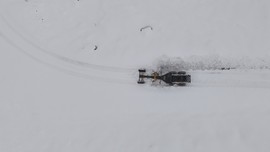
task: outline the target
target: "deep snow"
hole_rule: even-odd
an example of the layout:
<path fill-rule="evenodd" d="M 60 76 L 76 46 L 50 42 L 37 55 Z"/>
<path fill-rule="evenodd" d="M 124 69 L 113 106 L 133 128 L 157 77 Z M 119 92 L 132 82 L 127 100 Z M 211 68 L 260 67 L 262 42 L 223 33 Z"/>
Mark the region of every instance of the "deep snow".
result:
<path fill-rule="evenodd" d="M 238 0 L 203 1 L 189 0 L 158 1 L 148 0 L 141 1 L 113 0 L 93 0 L 89 1 L 79 0 L 28 0 L 24 1 L 10 0 L 1 0 L 0 5 L 0 70 L 0 152 L 34 152 L 38 151 L 55 152 L 63 151 L 124 152 L 203 151 L 268 152 L 270 148 L 268 142 L 270 137 L 269 124 L 270 105 L 269 103 L 270 91 L 269 29 L 269 2 L 265 0 L 256 1 Z M 192 83 L 186 87 L 153 86 L 149 83 L 145 85 L 136 85 L 138 67 L 157 69 L 160 65 L 178 69 L 187 69 L 192 76 Z M 217 70 L 221 67 L 232 67 L 237 69 L 226 71 Z"/>

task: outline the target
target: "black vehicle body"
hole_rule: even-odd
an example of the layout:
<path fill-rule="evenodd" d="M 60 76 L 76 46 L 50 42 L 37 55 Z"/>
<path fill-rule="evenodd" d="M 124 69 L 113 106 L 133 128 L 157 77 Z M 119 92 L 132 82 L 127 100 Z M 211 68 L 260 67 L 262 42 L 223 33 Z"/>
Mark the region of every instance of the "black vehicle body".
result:
<path fill-rule="evenodd" d="M 160 75 L 156 72 L 152 73 L 152 75 L 145 75 L 146 70 L 144 69 L 140 69 L 139 72 L 139 78 L 138 82 L 139 84 L 143 84 L 145 83 L 144 78 L 148 78 L 154 80 L 152 81 L 161 80 L 170 85 L 175 85 L 173 84 L 181 85 L 185 85 L 187 83 L 191 83 L 191 76 L 186 74 L 186 72 L 184 71 L 177 72 L 173 71 L 167 73 L 163 75 Z"/>

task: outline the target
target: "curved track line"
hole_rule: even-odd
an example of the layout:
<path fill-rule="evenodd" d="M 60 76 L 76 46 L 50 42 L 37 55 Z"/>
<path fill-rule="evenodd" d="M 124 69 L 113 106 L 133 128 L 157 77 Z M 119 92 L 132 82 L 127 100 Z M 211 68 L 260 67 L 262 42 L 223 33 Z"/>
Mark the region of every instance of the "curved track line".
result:
<path fill-rule="evenodd" d="M 39 57 L 41 56 L 45 56 L 43 55 L 38 55 L 40 56 L 38 57 L 26 50 L 9 38 L 6 33 L 5 35 L 5 31 L 0 32 L 1 37 L 12 46 L 16 48 L 22 53 L 27 56 L 36 61 L 59 71 L 69 74 L 93 80 L 96 80 L 108 83 L 112 83 L 129 84 L 135 84 L 131 82 L 133 82 L 135 78 L 133 76 L 132 78 L 132 73 L 133 69 L 129 68 L 123 68 L 108 66 L 97 65 L 79 61 L 68 58 L 54 53 L 46 50 L 40 47 L 34 43 L 30 41 L 13 27 L 6 19 L 1 13 L 1 18 L 3 22 L 10 31 L 23 41 L 27 44 L 38 50 L 40 50 L 38 51 L 46 54 L 46 55 L 58 60 L 59 61 L 63 61 L 64 63 L 68 63 L 72 65 L 75 65 L 80 68 L 84 68 L 84 73 L 76 71 L 73 66 L 67 66 L 70 68 L 64 68 L 57 64 L 55 65 L 46 61 Z M 110 72 L 111 74 L 106 73 L 108 74 L 98 75 L 94 76 L 92 72 L 92 74 L 87 74 L 91 70 L 97 70 L 105 72 Z M 126 73 L 127 79 L 132 81 L 127 81 L 123 80 L 123 75 L 125 75 Z M 115 73 L 122 74 L 116 77 L 113 77 L 112 72 Z M 85 73 L 85 70 L 88 70 L 87 73 Z M 104 78 L 104 75 L 109 77 Z M 94 74 L 99 74 L 95 72 Z M 72 68 L 72 70 L 69 69 Z"/>
<path fill-rule="evenodd" d="M 19 50 L 20 50 L 20 52 L 32 59 L 42 64 L 54 69 L 58 71 L 64 72 L 64 73 L 75 76 L 92 80 L 96 80 L 108 83 L 126 84 L 133 84 L 126 81 L 113 79 L 109 78 L 104 78 L 90 75 L 83 73 L 77 72 L 67 69 L 59 67 L 44 61 L 36 57 L 31 54 L 30 54 L 22 48 L 16 44 L 1 32 L 0 33 L 1 37 L 12 46 Z"/>
<path fill-rule="evenodd" d="M 134 68 L 125 68 L 109 66 L 98 65 L 89 63 L 76 60 L 54 53 L 50 51 L 48 51 L 43 48 L 42 48 L 31 41 L 29 40 L 12 26 L 7 20 L 5 16 L 1 15 L 1 17 L 4 22 L 13 32 L 30 45 L 37 49 L 38 50 L 44 53 L 60 60 L 64 62 L 72 64 L 78 66 L 92 69 L 105 71 L 116 72 L 128 72 L 133 71 L 136 69 Z"/>

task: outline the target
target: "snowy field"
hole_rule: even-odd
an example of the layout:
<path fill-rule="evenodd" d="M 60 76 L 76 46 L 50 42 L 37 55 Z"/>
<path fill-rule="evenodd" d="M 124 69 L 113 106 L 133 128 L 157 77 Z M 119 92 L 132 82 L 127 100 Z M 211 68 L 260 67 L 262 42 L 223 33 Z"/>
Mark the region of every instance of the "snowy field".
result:
<path fill-rule="evenodd" d="M 165 152 L 268 152 L 270 148 L 270 46 L 270 3 L 266 0 L 255 1 L 247 0 L 201 0 L 172 0 L 171 2 L 159 0 L 31 0 L 0 0 L 0 7 L 0 121 L 0 152 Z M 138 76 L 137 69 L 143 67 L 154 70 L 166 65 L 171 70 L 186 70 L 192 76 L 192 83 L 185 87 L 154 86 L 149 83 L 142 85 L 136 84 Z M 229 67 L 233 70 L 218 70 L 223 67 Z"/>

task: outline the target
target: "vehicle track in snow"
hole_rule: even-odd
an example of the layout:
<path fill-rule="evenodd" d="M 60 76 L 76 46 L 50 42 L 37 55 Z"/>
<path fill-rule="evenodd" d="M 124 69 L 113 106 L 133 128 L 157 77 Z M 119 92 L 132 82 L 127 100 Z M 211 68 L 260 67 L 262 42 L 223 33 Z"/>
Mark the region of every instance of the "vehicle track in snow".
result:
<path fill-rule="evenodd" d="M 78 61 L 80 60 L 75 60 L 71 58 L 65 57 L 65 56 L 54 53 L 51 51 L 49 51 L 37 45 L 33 42 L 27 38 L 20 32 L 7 20 L 5 16 L 1 15 L 2 19 L 2 20 L 10 29 L 11 30 L 18 36 L 27 43 L 37 50 L 38 50 L 44 53 L 60 60 L 64 62 L 65 62 L 78 66 L 92 69 L 108 71 L 115 72 L 124 72 L 132 70 L 134 70 L 134 68 L 125 68 L 109 66 L 99 65 L 94 64 L 86 62 Z"/>
<path fill-rule="evenodd" d="M 134 79 L 133 71 L 135 70 L 131 68 L 125 68 L 109 66 L 99 65 L 89 63 L 76 60 L 57 54 L 44 49 L 28 39 L 7 21 L 6 17 L 1 14 L 1 21 L 2 21 L 1 25 L 0 34 L 3 39 L 8 43 L 27 56 L 33 59 L 38 62 L 50 67 L 56 70 L 69 74 L 93 80 L 99 80 L 97 81 L 125 84 L 130 84 L 130 80 Z"/>

